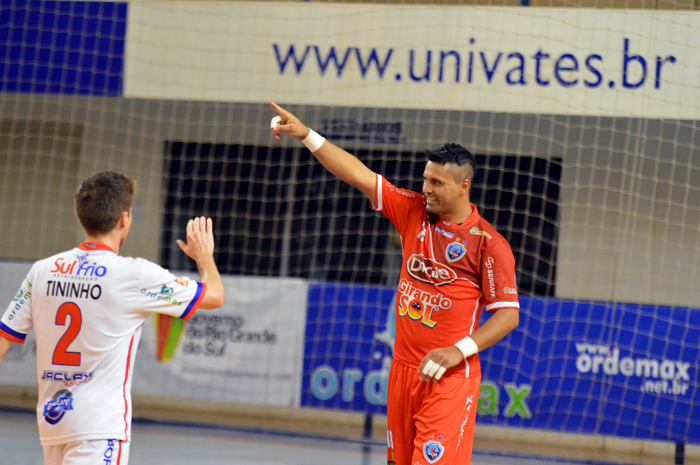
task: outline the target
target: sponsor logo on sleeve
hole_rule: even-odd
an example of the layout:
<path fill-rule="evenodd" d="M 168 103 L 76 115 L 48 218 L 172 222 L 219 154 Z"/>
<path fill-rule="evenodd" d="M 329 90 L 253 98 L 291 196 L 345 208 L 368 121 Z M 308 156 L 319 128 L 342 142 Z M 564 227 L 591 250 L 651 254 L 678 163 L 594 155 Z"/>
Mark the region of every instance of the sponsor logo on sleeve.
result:
<path fill-rule="evenodd" d="M 51 400 L 45 404 L 43 416 L 48 423 L 54 425 L 58 423 L 64 416 L 66 411 L 73 410 L 72 401 L 73 403 L 73 396 L 71 392 L 67 390 L 62 390 L 57 392 Z"/>
<path fill-rule="evenodd" d="M 503 290 L 505 294 L 517 294 L 517 289 L 515 288 L 504 287 Z"/>
<path fill-rule="evenodd" d="M 13 320 L 17 313 L 25 303 L 29 300 L 31 296 L 31 292 L 20 289 L 17 294 L 13 300 L 13 304 L 11 306 L 12 309 L 8 316 L 8 320 Z M 33 284 L 29 283 L 30 290 Z"/>
<path fill-rule="evenodd" d="M 150 291 L 146 289 L 141 289 L 141 293 L 156 300 L 162 300 L 167 303 L 174 305 L 180 306 L 183 302 L 175 299 L 169 296 L 173 293 L 173 288 L 168 287 L 164 285 L 159 291 L 155 292 Z"/>
<path fill-rule="evenodd" d="M 425 459 L 431 464 L 437 462 L 443 455 L 445 449 L 439 441 L 431 440 L 424 443 L 423 448 L 423 454 Z"/>
<path fill-rule="evenodd" d="M 416 193 L 412 191 L 407 190 L 393 186 L 389 181 L 386 181 L 386 186 L 388 187 L 389 191 L 396 192 L 407 197 L 412 198 L 416 196 Z"/>
<path fill-rule="evenodd" d="M 465 255 L 466 249 L 464 245 L 458 242 L 453 242 L 448 245 L 446 251 L 446 257 L 448 261 L 453 262 L 457 261 Z"/>
<path fill-rule="evenodd" d="M 184 277 L 179 277 L 174 280 L 174 282 L 184 287 L 188 287 L 189 283 L 189 279 Z"/>
<path fill-rule="evenodd" d="M 488 257 L 485 262 L 485 265 L 487 269 L 487 273 L 489 285 L 489 292 L 491 298 L 495 298 L 496 294 L 495 290 L 496 288 L 495 284 L 495 280 L 493 268 L 494 261 L 493 257 Z"/>

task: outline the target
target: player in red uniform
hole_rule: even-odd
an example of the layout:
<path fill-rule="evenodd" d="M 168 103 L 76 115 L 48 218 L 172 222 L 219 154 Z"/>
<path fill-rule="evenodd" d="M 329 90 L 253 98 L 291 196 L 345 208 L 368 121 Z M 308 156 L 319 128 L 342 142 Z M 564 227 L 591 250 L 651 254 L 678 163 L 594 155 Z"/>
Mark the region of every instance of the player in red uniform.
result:
<path fill-rule="evenodd" d="M 369 169 L 355 157 L 307 128 L 292 114 L 270 101 L 279 116 L 272 119 L 271 131 L 279 140 L 282 132 L 304 143 L 330 172 L 357 188 L 369 198 L 372 208 L 385 214 L 395 225 L 402 239 L 403 263 L 396 298 L 396 328 L 394 356 L 389 375 L 387 407 L 388 421 L 388 463 L 399 465 L 424 465 L 437 463 L 467 465 L 471 462 L 475 418 L 481 377 L 478 352 L 496 343 L 519 324 L 519 308 L 515 278 L 515 261 L 508 242 L 478 213 L 476 206 L 469 201 L 469 193 L 476 169 L 473 156 L 460 145 L 449 144 L 429 153 L 424 173 L 423 195 L 396 187 Z M 493 313 L 483 326 L 478 327 L 482 309 Z"/>

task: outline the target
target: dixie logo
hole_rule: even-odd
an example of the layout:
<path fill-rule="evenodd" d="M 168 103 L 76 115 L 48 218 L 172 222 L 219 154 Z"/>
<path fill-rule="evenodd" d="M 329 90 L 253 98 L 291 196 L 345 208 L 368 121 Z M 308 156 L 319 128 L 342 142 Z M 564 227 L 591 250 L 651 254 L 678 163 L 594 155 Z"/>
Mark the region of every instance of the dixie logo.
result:
<path fill-rule="evenodd" d="M 450 268 L 429 258 L 424 257 L 422 254 L 414 254 L 407 260 L 407 271 L 412 277 L 422 282 L 440 286 L 454 282 L 457 278 L 456 273 Z"/>

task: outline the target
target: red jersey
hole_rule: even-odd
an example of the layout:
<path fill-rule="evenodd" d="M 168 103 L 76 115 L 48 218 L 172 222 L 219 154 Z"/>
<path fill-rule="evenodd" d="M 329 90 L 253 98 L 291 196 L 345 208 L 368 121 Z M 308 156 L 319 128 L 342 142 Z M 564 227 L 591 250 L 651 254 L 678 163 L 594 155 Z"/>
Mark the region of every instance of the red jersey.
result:
<path fill-rule="evenodd" d="M 480 216 L 475 205 L 471 204 L 473 212 L 463 224 L 459 225 L 441 220 L 425 210 L 425 197 L 415 192 L 397 188 L 377 174 L 376 204 L 371 207 L 387 216 L 397 228 L 402 240 L 403 260 L 396 298 L 396 324 L 394 350 L 394 359 L 416 370 L 424 357 L 433 349 L 447 347 L 470 335 L 478 329 L 480 315 L 483 309 L 492 312 L 500 308 L 519 308 L 515 274 L 515 261 L 509 244 L 489 223 Z M 479 358 L 477 353 L 468 359 L 468 364 L 461 364 L 447 371 L 444 376 L 472 377 L 480 374 Z"/>

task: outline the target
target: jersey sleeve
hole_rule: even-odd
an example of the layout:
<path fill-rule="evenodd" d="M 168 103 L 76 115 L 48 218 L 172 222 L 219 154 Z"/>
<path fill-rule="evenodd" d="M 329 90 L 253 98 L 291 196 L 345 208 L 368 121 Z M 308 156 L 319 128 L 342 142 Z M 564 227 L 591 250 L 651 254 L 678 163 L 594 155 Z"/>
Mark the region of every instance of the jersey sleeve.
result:
<path fill-rule="evenodd" d="M 32 268 L 23 282 L 19 290 L 10 304 L 7 308 L 0 322 L 0 334 L 11 341 L 23 344 L 25 341 L 27 333 L 33 328 L 33 324 L 31 310 L 31 298 L 33 290 L 33 277 L 36 264 Z"/>
<path fill-rule="evenodd" d="M 518 293 L 516 284 L 515 261 L 511 248 L 504 238 L 490 240 L 482 256 L 481 277 L 486 310 L 492 312 L 502 308 L 519 308 Z"/>
<path fill-rule="evenodd" d="M 418 211 L 422 214 L 425 202 L 423 196 L 413 191 L 398 188 L 377 173 L 376 194 L 377 205 L 370 203 L 371 208 L 382 213 L 394 224 L 400 235 L 403 235 L 405 227 L 409 223 L 408 219 L 412 213 Z"/>
<path fill-rule="evenodd" d="M 139 308 L 151 313 L 161 313 L 187 320 L 196 312 L 206 292 L 206 284 L 183 277 L 177 277 L 161 267 L 144 259 L 141 274 L 139 301 Z"/>

